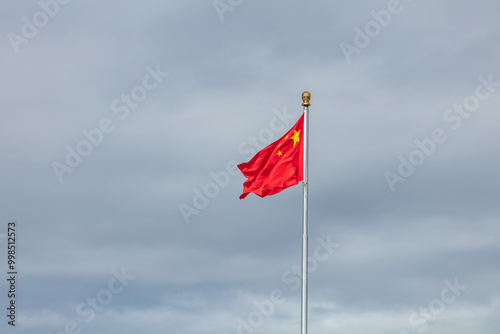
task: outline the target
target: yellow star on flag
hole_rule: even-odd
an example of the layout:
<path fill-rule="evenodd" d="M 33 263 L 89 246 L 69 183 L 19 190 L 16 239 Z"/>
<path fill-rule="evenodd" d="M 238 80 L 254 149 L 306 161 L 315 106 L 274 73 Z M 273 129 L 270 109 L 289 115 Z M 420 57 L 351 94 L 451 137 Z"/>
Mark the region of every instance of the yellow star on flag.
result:
<path fill-rule="evenodd" d="M 278 147 L 282 145 L 282 143 L 280 143 L 279 142 Z M 288 139 L 288 134 L 285 138 L 285 140 Z"/>
<path fill-rule="evenodd" d="M 278 151 L 277 154 L 278 156 L 282 156 L 282 151 Z"/>
<path fill-rule="evenodd" d="M 299 134 L 300 136 L 300 130 L 298 131 L 294 130 L 294 134 L 293 135 L 290 139 L 294 141 L 294 147 L 296 143 L 300 141 Z"/>

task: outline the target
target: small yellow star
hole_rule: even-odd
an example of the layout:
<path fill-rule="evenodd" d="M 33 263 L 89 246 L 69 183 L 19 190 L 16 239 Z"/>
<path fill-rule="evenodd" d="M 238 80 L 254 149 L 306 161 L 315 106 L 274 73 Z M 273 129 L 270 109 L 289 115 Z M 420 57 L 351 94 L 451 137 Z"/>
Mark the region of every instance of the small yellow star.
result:
<path fill-rule="evenodd" d="M 284 140 L 288 139 L 288 134 L 284 139 L 286 139 Z M 279 143 L 278 146 L 279 147 L 283 144 L 281 143 Z"/>
<path fill-rule="evenodd" d="M 290 139 L 294 141 L 294 147 L 296 143 L 300 141 L 299 134 L 300 136 L 300 130 L 298 131 L 294 130 L 294 134 L 293 135 Z"/>
<path fill-rule="evenodd" d="M 282 151 L 278 151 L 277 155 L 280 156 L 282 156 Z"/>

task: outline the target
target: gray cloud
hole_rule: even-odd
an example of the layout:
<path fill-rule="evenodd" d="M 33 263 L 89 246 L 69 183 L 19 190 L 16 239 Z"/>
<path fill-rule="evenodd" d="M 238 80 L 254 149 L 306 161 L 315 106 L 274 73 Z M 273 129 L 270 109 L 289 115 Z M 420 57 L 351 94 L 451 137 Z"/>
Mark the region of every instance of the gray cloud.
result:
<path fill-rule="evenodd" d="M 312 91 L 310 131 L 310 246 L 313 251 L 322 237 L 340 246 L 310 274 L 310 331 L 341 331 L 353 333 L 416 333 L 425 326 L 424 333 L 497 333 L 498 323 L 498 196 L 499 144 L 497 126 L 500 88 L 496 90 L 454 129 L 444 113 L 474 94 L 482 76 L 500 82 L 497 64 L 499 49 L 498 4 L 487 1 L 401 1 L 402 10 L 347 62 L 340 43 L 355 45 L 356 27 L 364 31 L 376 12 L 387 9 L 389 1 L 341 3 L 291 1 L 257 2 L 243 1 L 220 20 L 212 1 L 150 1 L 139 4 L 125 1 L 87 2 L 69 1 L 32 37 L 23 37 L 23 22 L 42 10 L 39 3 L 2 3 L 0 58 L 4 64 L 0 81 L 0 148 L 2 152 L 0 210 L 4 232 L 10 219 L 18 222 L 19 301 L 16 333 L 58 333 L 75 324 L 83 333 L 243 332 L 261 306 L 271 299 L 272 291 L 279 290 L 284 298 L 250 330 L 282 333 L 300 330 L 300 289 L 295 289 L 293 267 L 300 265 L 302 192 L 300 185 L 264 199 L 251 195 L 239 201 L 244 176 L 229 175 L 228 181 L 186 225 L 178 205 L 192 205 L 195 194 L 214 181 L 211 173 L 227 172 L 227 163 L 248 161 L 252 155 L 241 151 L 249 139 L 268 127 L 277 110 L 300 117 L 301 91 Z M 398 173 L 399 164 L 420 147 L 414 142 L 429 139 L 436 128 L 442 129 L 447 138 L 392 191 L 383 173 Z M 99 129 L 102 119 L 109 119 L 113 127 L 81 162 L 59 182 L 51 164 L 55 161 L 66 164 L 68 146 L 75 151 L 86 137 L 84 132 Z M 113 108 L 113 102 L 132 95 L 149 71 L 158 67 L 169 74 L 125 115 Z M 114 271 L 124 269 L 135 278 L 109 301 L 104 298 Z M 468 287 L 450 303 L 443 302 L 442 290 L 455 281 Z M 27 39 L 16 53 L 7 35 L 11 32 Z M 95 317 L 89 322 L 88 298 L 96 298 Z M 1 239 L 0 265 L 6 269 L 5 241 Z M 431 317 L 425 318 L 420 311 L 434 307 Z M 4 318 L 0 327 L 12 331 Z M 8 305 L 4 292 L 0 304 Z"/>

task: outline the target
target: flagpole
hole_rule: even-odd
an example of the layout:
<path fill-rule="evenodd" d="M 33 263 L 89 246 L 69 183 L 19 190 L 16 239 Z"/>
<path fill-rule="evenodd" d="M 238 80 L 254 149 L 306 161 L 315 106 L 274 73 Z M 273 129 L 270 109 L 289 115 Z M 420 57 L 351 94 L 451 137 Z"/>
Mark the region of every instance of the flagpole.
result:
<path fill-rule="evenodd" d="M 307 91 L 302 93 L 302 98 L 303 102 L 302 104 L 304 111 L 304 132 L 303 136 L 304 140 L 303 161 L 303 175 L 304 179 L 303 184 L 303 226 L 302 249 L 302 287 L 301 310 L 301 334 L 307 334 L 308 324 L 308 270 L 307 266 L 308 252 L 308 188 L 308 136 L 309 114 L 309 110 L 311 94 Z"/>

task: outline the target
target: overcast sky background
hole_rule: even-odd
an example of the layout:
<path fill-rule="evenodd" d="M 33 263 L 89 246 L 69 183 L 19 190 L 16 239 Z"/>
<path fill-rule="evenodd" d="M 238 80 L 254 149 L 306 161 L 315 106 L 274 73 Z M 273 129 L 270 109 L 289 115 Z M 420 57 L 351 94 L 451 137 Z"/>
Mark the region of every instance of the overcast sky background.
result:
<path fill-rule="evenodd" d="M 1 333 L 125 333 L 300 333 L 300 290 L 293 269 L 301 263 L 302 184 L 262 199 L 252 194 L 240 201 L 244 176 L 225 171 L 251 158 L 249 137 L 257 138 L 260 149 L 287 131 L 301 115 L 301 92 L 311 91 L 310 126 L 309 235 L 311 257 L 317 249 L 309 280 L 310 333 L 437 333 L 442 334 L 497 333 L 500 326 L 499 130 L 500 85 L 481 86 L 481 100 L 474 97 L 482 80 L 500 82 L 500 4 L 496 1 L 460 1 L 402 0 L 387 25 L 374 24 L 373 11 L 387 10 L 389 1 L 233 1 L 217 11 L 212 0 L 142 1 L 70 1 L 45 17 L 37 1 L 2 1 L 0 8 L 2 74 L 0 78 L 0 144 L 1 150 L 0 237 L 2 278 L 7 273 L 6 236 L 8 221 L 18 222 L 17 327 L 7 325 L 7 280 L 0 281 Z M 107 130 L 77 166 L 57 177 L 53 164 L 67 165 L 67 148 L 88 150 L 83 132 L 101 127 Z M 401 159 L 421 159 L 413 172 L 391 187 L 386 179 L 387 171 L 397 176 Z M 340 45 L 356 47 L 356 29 L 370 28 L 369 44 L 346 57 Z M 416 141 L 429 140 L 436 128 L 441 139 L 430 155 L 419 155 Z M 463 101 L 480 101 L 466 119 L 446 111 Z M 133 92 L 145 98 L 130 108 L 120 98 Z M 40 26 L 37 32 L 24 27 L 34 16 Z M 211 172 L 222 177 L 216 188 Z M 149 71 L 161 72 L 156 83 Z M 211 193 L 205 201 L 197 193 Z M 140 89 L 145 79 L 150 90 Z"/>

